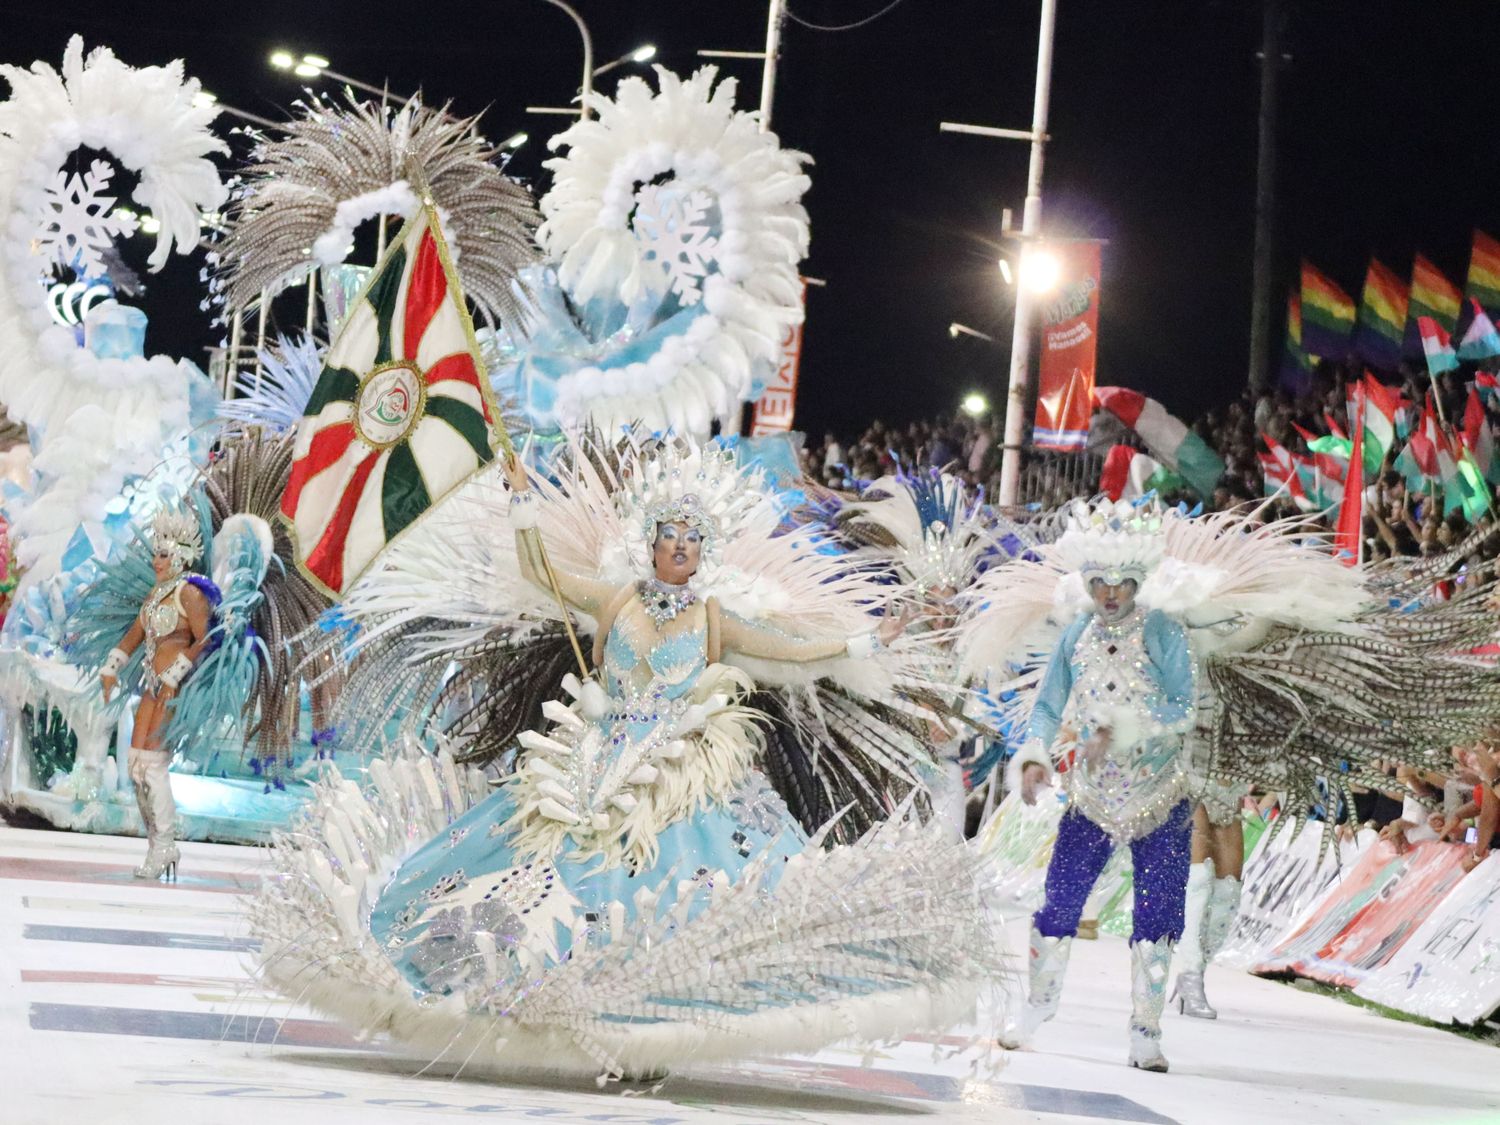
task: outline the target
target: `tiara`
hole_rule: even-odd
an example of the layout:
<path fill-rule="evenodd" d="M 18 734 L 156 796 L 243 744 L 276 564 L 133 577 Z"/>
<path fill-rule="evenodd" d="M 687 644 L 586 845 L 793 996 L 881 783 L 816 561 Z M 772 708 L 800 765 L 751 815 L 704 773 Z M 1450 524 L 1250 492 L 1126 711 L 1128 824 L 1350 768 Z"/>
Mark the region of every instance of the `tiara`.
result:
<path fill-rule="evenodd" d="M 169 555 L 177 571 L 186 569 L 201 557 L 203 550 L 203 541 L 200 523 L 194 515 L 186 511 L 170 509 L 163 509 L 157 513 L 152 526 L 151 543 L 154 553 Z"/>

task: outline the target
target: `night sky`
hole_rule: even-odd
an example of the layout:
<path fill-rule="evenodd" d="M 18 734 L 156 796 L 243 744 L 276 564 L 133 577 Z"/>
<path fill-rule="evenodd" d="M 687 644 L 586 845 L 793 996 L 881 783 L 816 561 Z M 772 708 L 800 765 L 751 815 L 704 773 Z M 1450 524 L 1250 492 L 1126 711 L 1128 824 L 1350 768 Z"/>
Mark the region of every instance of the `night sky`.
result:
<path fill-rule="evenodd" d="M 773 122 L 784 143 L 812 155 L 812 252 L 803 270 L 829 283 L 809 296 L 798 428 L 854 427 L 876 416 L 905 420 L 952 408 L 970 388 L 1000 396 L 1007 365 L 1010 297 L 996 267 L 1001 208 L 1021 208 L 1027 157 L 1025 144 L 938 133 L 941 119 L 1024 128 L 1030 120 L 1038 10 L 1037 0 L 909 0 L 859 30 L 830 34 L 787 23 Z M 1235 396 L 1246 381 L 1261 6 L 1252 0 L 1060 0 L 1043 223 L 1053 235 L 1105 238 L 1099 382 L 1132 385 L 1188 415 Z M 1461 286 L 1472 226 L 1500 235 L 1500 147 L 1491 124 L 1500 6 L 1490 2 L 1287 0 L 1280 145 L 1277 338 L 1282 300 L 1304 254 L 1356 296 L 1371 252 L 1404 275 L 1419 248 Z M 25 65 L 37 57 L 57 64 L 72 32 L 142 65 L 178 58 L 221 100 L 272 118 L 284 117 L 299 87 L 264 61 L 275 46 L 326 54 L 336 70 L 478 114 L 492 140 L 525 129 L 532 137 L 510 168 L 546 188 L 541 141 L 562 119 L 526 116 L 526 104 L 558 104 L 573 95 L 581 62 L 578 34 L 564 14 L 537 0 L 431 1 L 406 6 L 341 3 L 0 3 L 0 61 Z M 760 50 L 766 26 L 763 0 L 576 0 L 593 33 L 598 63 L 652 41 L 665 67 L 691 71 L 697 48 Z M 219 336 L 198 309 L 197 261 L 174 264 L 143 303 L 153 320 L 148 349 L 196 357 Z M 814 23 L 848 23 L 878 11 L 888 0 L 791 0 L 791 11 Z M 721 63 L 739 82 L 743 108 L 758 104 L 759 62 Z M 1001 345 L 948 338 L 951 320 L 994 334 Z M 126 256 L 142 268 L 148 243 L 137 239 Z"/>

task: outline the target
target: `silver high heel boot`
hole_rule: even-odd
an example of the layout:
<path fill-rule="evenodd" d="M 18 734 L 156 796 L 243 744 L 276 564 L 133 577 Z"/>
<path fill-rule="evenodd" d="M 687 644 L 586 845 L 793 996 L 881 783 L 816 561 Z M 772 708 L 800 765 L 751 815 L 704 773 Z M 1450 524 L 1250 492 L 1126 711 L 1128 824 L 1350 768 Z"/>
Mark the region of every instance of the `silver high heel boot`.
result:
<path fill-rule="evenodd" d="M 1129 1026 L 1130 1041 L 1128 1062 L 1131 1067 L 1161 1073 L 1168 1072 L 1168 1063 L 1160 1048 L 1160 1017 L 1164 1007 L 1167 981 L 1173 949 L 1172 941 L 1164 939 L 1156 942 L 1138 941 L 1131 948 L 1132 970 L 1132 1013 Z"/>
<path fill-rule="evenodd" d="M 1018 1018 L 1012 1018 L 996 1039 L 1005 1050 L 1019 1050 L 1028 1046 L 1037 1029 L 1056 1014 L 1073 938 L 1069 937 L 1056 938 L 1044 936 L 1032 925 L 1029 952 L 1030 982 L 1027 999 Z"/>
<path fill-rule="evenodd" d="M 176 811 L 170 785 L 170 753 L 166 751 L 131 750 L 139 758 L 132 772 L 143 817 L 146 821 L 148 836 L 148 851 L 145 860 L 133 873 L 139 879 L 163 879 L 169 882 L 176 882 L 180 853 L 175 843 Z"/>
<path fill-rule="evenodd" d="M 1195 1016 L 1204 1013 L 1201 1018 L 1217 1018 L 1217 1013 L 1207 1001 L 1203 983 L 1203 972 L 1224 945 L 1237 916 L 1241 893 L 1241 880 L 1233 875 L 1214 879 L 1209 889 L 1208 900 L 1201 931 L 1201 947 L 1202 959 L 1197 978 L 1195 999 L 1199 1010 L 1191 1010 L 1186 972 L 1179 972 L 1178 989 L 1184 993 L 1184 999 L 1179 1001 L 1179 1011 Z"/>
<path fill-rule="evenodd" d="M 1206 960 L 1205 939 L 1214 878 L 1214 862 L 1210 859 L 1190 867 L 1185 899 L 1185 924 L 1179 947 L 1179 971 L 1169 1001 L 1181 1014 L 1200 1019 L 1217 1019 L 1217 1012 L 1209 1005 L 1204 992 L 1203 973 Z"/>

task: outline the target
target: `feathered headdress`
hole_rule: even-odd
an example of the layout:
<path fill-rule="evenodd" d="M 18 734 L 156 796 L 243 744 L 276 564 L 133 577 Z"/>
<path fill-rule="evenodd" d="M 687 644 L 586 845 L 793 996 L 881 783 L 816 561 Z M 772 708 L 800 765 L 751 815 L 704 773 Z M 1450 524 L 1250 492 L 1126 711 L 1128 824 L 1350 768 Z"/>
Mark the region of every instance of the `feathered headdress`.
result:
<path fill-rule="evenodd" d="M 1162 560 L 1166 548 L 1165 520 L 1176 516 L 1175 511 L 1165 511 L 1153 496 L 1138 502 L 1101 500 L 1091 507 L 1086 501 L 1076 501 L 1069 514 L 1069 525 L 1056 546 L 1058 560 L 1079 574 L 1085 585 L 1098 577 L 1113 586 L 1130 579 L 1140 585 Z"/>
<path fill-rule="evenodd" d="M 983 516 L 980 498 L 966 499 L 964 487 L 959 478 L 935 470 L 914 475 L 900 474 L 872 482 L 862 498 L 846 508 L 847 525 L 859 538 L 888 537 L 897 563 L 921 592 L 947 587 L 958 592 L 970 584 L 983 560 L 997 545 Z"/>
<path fill-rule="evenodd" d="M 190 511 L 179 509 L 162 509 L 155 517 L 152 528 L 151 543 L 154 553 L 169 555 L 176 571 L 185 570 L 200 558 L 203 552 L 202 530 L 198 518 Z"/>
<path fill-rule="evenodd" d="M 759 471 L 739 468 L 732 450 L 712 444 L 700 445 L 668 440 L 640 457 L 625 476 L 617 500 L 633 563 L 648 573 L 651 567 L 651 549 L 662 524 L 680 522 L 697 529 L 703 535 L 703 554 L 699 573 L 710 572 L 722 563 L 724 542 L 734 538 L 744 523 L 769 503 Z"/>

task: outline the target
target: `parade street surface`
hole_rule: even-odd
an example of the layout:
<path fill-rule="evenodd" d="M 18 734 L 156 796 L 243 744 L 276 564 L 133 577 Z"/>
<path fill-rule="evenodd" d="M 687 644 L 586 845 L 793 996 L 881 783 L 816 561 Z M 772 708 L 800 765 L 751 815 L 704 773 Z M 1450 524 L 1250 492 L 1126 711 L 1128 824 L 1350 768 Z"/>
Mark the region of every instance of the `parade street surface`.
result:
<path fill-rule="evenodd" d="M 1121 1066 L 1128 996 L 1116 986 L 1126 970 L 1126 945 L 1116 937 L 1077 943 L 1059 1017 L 1039 1032 L 1035 1051 L 1007 1055 L 993 1072 L 966 1042 L 992 1027 L 959 1029 L 939 1043 L 907 1041 L 864 1057 L 858 1051 L 826 1050 L 812 1058 L 773 1058 L 726 1067 L 682 1068 L 655 1091 L 643 1086 L 598 1088 L 588 1079 L 453 1077 L 454 1067 L 357 1040 L 339 1027 L 253 984 L 243 910 L 263 868 L 259 849 L 186 844 L 180 884 L 143 883 L 130 877 L 140 849 L 137 840 L 0 827 L 0 1119 L 10 1125 L 79 1120 L 101 1125 L 193 1120 L 204 1125 L 415 1122 L 481 1117 L 495 1121 L 613 1122 L 622 1125 L 801 1122 L 1039 1122 L 1246 1123 L 1281 1119 L 1327 1123 L 1500 1121 L 1500 1078 L 1489 1047 L 1227 969 L 1210 970 L 1218 1021 L 1206 1024 L 1167 1013 L 1162 1043 L 1173 1067 L 1167 1078 Z M 1014 925 L 1011 948 L 1021 948 L 1020 925 Z"/>

